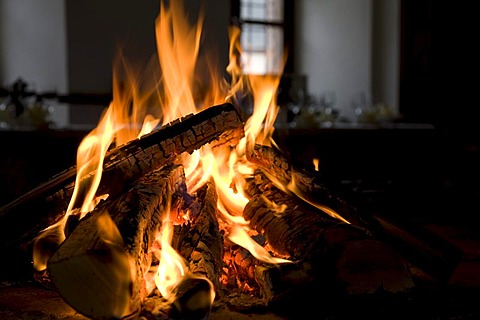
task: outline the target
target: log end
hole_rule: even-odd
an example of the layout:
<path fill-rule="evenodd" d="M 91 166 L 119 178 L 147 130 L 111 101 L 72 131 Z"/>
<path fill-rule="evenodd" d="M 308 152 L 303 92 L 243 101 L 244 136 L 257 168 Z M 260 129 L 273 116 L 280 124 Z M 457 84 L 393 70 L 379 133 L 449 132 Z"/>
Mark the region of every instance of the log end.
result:
<path fill-rule="evenodd" d="M 414 286 L 413 279 L 408 264 L 404 258 L 392 248 L 383 242 L 372 239 L 366 239 L 347 242 L 340 250 L 339 258 L 335 260 L 336 278 L 344 287 L 347 294 L 359 295 L 360 294 L 372 294 L 380 292 L 395 293 L 408 293 Z"/>
<path fill-rule="evenodd" d="M 130 316 L 137 313 L 140 309 L 141 300 L 138 286 L 140 282 L 136 278 L 135 263 L 133 258 L 126 250 L 116 227 L 108 214 L 102 213 L 95 215 L 91 214 L 84 218 L 67 240 L 63 242 L 47 263 L 47 268 L 51 281 L 62 297 L 70 306 L 83 315 L 93 319 L 118 319 Z"/>
<path fill-rule="evenodd" d="M 49 274 L 56 288 L 64 300 L 78 312 L 93 319 L 120 319 L 137 313 L 140 309 L 140 302 L 132 293 L 132 283 L 129 256 L 124 252 L 106 250 L 93 252 L 86 255 L 79 255 L 56 261 L 54 255 L 48 266 Z"/>
<path fill-rule="evenodd" d="M 176 297 L 172 304 L 172 307 L 169 315 L 171 319 L 193 320 L 208 319 L 215 296 L 213 285 L 208 279 L 202 277 L 188 276 L 181 281 L 174 292 Z"/>

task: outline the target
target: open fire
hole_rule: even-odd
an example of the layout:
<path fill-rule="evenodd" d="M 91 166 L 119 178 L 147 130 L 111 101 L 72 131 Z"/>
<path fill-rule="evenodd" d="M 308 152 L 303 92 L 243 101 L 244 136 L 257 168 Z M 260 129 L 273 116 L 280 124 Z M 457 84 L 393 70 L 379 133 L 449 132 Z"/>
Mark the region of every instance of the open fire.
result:
<path fill-rule="evenodd" d="M 237 63 L 241 50 L 239 46 L 239 30 L 231 29 L 231 64 L 227 67 L 233 81 L 229 85 L 215 74 L 215 68 L 210 69 L 210 84 L 200 100 L 195 88 L 196 70 L 200 45 L 203 16 L 199 17 L 196 25 L 190 26 L 180 2 L 171 2 L 167 5 L 162 2 L 156 25 L 159 73 L 136 77 L 121 55 L 116 62 L 114 77 L 114 95 L 113 100 L 96 127 L 82 142 L 78 149 L 75 188 L 63 218 L 43 231 L 35 241 L 33 261 L 36 271 L 48 270 L 66 300 L 84 314 L 94 317 L 107 318 L 121 318 L 139 311 L 139 306 L 135 302 L 137 293 L 132 294 L 130 286 L 135 282 L 142 282 L 146 289 L 140 300 L 151 294 L 154 289 L 170 303 L 176 299 L 175 290 L 185 278 L 193 278 L 183 258 L 173 249 L 171 244 L 175 225 L 191 223 L 193 209 L 174 208 L 170 198 L 162 205 L 161 220 L 154 235 L 154 239 L 140 255 L 153 255 L 147 259 L 159 262 L 153 266 L 149 263 L 138 267 L 134 256 L 124 250 L 126 243 L 108 211 L 98 212 L 99 201 L 108 202 L 111 195 L 98 193 L 106 152 L 135 139 L 139 139 L 161 125 L 166 125 L 187 115 L 194 114 L 212 106 L 235 101 L 235 96 L 251 93 L 253 97 L 253 113 L 244 124 L 244 136 L 233 145 L 229 143 L 214 150 L 208 143 L 195 150 L 178 154 L 173 162 L 181 165 L 185 175 L 184 181 L 188 195 L 194 195 L 209 182 L 213 182 L 218 200 L 217 207 L 222 230 L 228 240 L 248 250 L 257 260 L 269 263 L 286 263 L 290 261 L 280 257 L 275 257 L 250 237 L 251 231 L 241 213 L 249 199 L 244 193 L 246 178 L 252 176 L 255 166 L 246 159 L 246 152 L 257 143 L 272 145 L 273 125 L 278 109 L 275 103 L 275 95 L 281 74 L 274 75 L 245 77 L 241 73 L 241 66 Z M 94 240 L 104 243 L 101 250 L 107 250 L 112 260 L 108 265 L 108 276 L 98 275 L 87 266 L 75 267 L 75 263 L 99 263 L 83 256 L 78 261 L 73 258 L 79 254 L 72 252 L 69 263 L 61 263 L 65 258 L 56 250 L 45 252 L 46 244 L 56 246 L 64 243 L 71 220 L 80 221 L 94 212 L 98 217 L 91 232 L 98 233 Z M 87 302 L 85 297 L 77 298 L 78 294 L 82 295 L 83 286 L 66 282 L 76 282 L 79 277 L 87 277 L 90 282 L 87 286 L 99 290 L 93 297 L 111 293 L 112 299 L 98 299 L 104 302 Z M 115 284 L 114 292 L 107 292 L 93 284 L 98 281 L 109 281 L 108 286 Z M 207 306 L 213 302 L 216 289 L 211 280 L 203 276 L 210 288 Z M 154 277 L 149 276 L 152 268 L 156 269 Z M 82 251 L 77 243 L 73 251 Z M 144 83 L 153 76 L 152 84 Z M 61 248 L 66 252 L 67 242 Z M 73 285 L 76 292 L 67 289 Z M 73 275 L 81 271 L 83 275 Z"/>
<path fill-rule="evenodd" d="M 115 62 L 113 100 L 95 128 L 79 145 L 75 172 L 67 171 L 41 187 L 53 192 L 47 202 L 56 204 L 43 207 L 55 212 L 58 217 L 33 240 L 33 262 L 37 273 L 53 283 L 63 298 L 77 311 L 94 319 L 132 318 L 141 315 L 162 318 L 202 319 L 209 316 L 214 302 L 245 294 L 251 299 L 241 303 L 257 307 L 297 294 L 310 287 L 334 293 L 367 294 L 382 291 L 391 293 L 408 292 L 413 284 L 407 260 L 388 244 L 377 239 L 377 235 L 388 235 L 387 239 L 404 237 L 401 230 L 365 213 L 328 190 L 306 171 L 293 168 L 272 139 L 278 108 L 275 99 L 281 74 L 249 76 L 242 74 L 238 29 L 230 29 L 230 83 L 218 76 L 215 68 L 208 63 L 209 75 L 198 75 L 199 56 L 203 17 L 199 16 L 196 26 L 189 25 L 180 1 L 170 1 L 168 6 L 162 2 L 156 23 L 157 59 L 147 75 L 136 74 L 120 54 Z M 428 272 L 435 259 L 427 247 L 411 253 L 409 240 L 401 239 L 405 253 Z M 245 115 L 238 97 L 251 97 L 254 112 Z M 458 257 L 454 256 L 445 269 L 435 276 L 448 276 Z M 198 78 L 208 79 L 207 89 L 199 92 Z M 72 184 L 65 182 L 74 175 Z"/>

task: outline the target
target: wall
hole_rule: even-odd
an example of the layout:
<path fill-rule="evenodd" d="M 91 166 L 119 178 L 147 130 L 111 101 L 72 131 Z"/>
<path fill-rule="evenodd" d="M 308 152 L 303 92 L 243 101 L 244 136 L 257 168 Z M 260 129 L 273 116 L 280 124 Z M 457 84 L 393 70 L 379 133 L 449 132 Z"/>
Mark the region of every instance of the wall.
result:
<path fill-rule="evenodd" d="M 365 96 L 368 104 L 383 102 L 391 106 L 394 110 L 398 110 L 399 44 L 399 6 L 396 0 L 296 0 L 295 67 L 297 72 L 307 75 L 307 91 L 316 98 L 325 91 L 334 91 L 336 95 L 336 106 L 340 111 L 340 115 L 350 120 L 356 120 L 351 101 L 362 92 Z"/>
<path fill-rule="evenodd" d="M 90 0 L 82 1 L 66 1 L 68 65 L 69 93 L 107 93 L 112 91 L 112 65 L 115 55 L 122 46 L 128 59 L 146 62 L 155 52 L 155 19 L 158 14 L 158 1 L 132 1 L 104 0 L 100 1 Z"/>
<path fill-rule="evenodd" d="M 124 47 L 130 60 L 135 60 L 138 66 L 143 67 L 151 56 L 155 54 L 154 22 L 158 12 L 158 1 L 96 0 L 73 1 L 47 0 L 40 2 L 32 0 L 0 0 L 0 85 L 6 85 L 21 76 L 36 86 L 36 90 L 56 90 L 62 93 L 107 93 L 111 91 L 113 59 L 120 45 Z M 374 102 L 385 102 L 396 110 L 398 106 L 399 5 L 397 0 L 295 0 L 297 22 L 295 62 L 296 71 L 307 75 L 308 92 L 318 97 L 323 91 L 332 90 L 338 95 L 336 105 L 347 118 L 354 119 L 351 98 L 359 92 L 363 92 Z M 228 62 L 228 27 L 229 0 L 207 0 L 204 34 L 206 43 L 217 45 L 219 68 L 225 68 Z M 194 17 L 199 8 L 199 2 L 195 0 L 186 0 L 186 4 Z"/>
<path fill-rule="evenodd" d="M 102 94 L 112 92 L 112 69 L 113 59 L 121 47 L 128 59 L 136 67 L 141 68 L 145 67 L 149 59 L 156 54 L 155 31 L 155 20 L 159 12 L 159 1 L 149 0 L 136 1 L 122 0 L 85 0 L 81 1 L 71 0 L 46 0 L 41 2 L 34 0 L 0 0 L 0 86 L 5 86 L 20 76 L 34 84 L 37 91 L 54 90 L 60 93 L 73 93 Z M 216 60 L 224 70 L 228 63 L 228 43 L 229 1 L 221 0 L 209 0 L 205 2 L 204 42 L 215 45 Z M 185 0 L 185 5 L 190 17 L 196 17 L 201 6 L 198 0 Z"/>
<path fill-rule="evenodd" d="M 45 0 L 41 1 L 33 0 L 0 0 L 0 86 L 8 86 L 20 77 L 32 85 L 32 89 L 38 91 L 57 91 L 61 93 L 65 92 L 68 86 L 67 75 L 65 17 L 64 13 L 65 1 L 61 0 Z"/>
<path fill-rule="evenodd" d="M 112 81 L 112 65 L 114 58 L 121 48 L 129 62 L 137 71 L 146 67 L 150 59 L 156 57 L 155 21 L 159 13 L 159 1 L 145 0 L 141 1 L 115 0 L 87 0 L 81 1 L 69 0 L 66 7 L 67 19 L 68 41 L 69 91 L 73 93 L 107 93 L 111 91 Z M 225 68 L 228 62 L 228 16 L 229 10 L 228 1 L 220 0 L 208 0 L 205 7 L 204 38 L 214 39 L 219 55 L 218 60 Z M 184 0 L 185 8 L 192 22 L 198 17 L 201 2 L 196 0 Z"/>
<path fill-rule="evenodd" d="M 372 55 L 372 99 L 374 103 L 378 102 L 382 102 L 391 107 L 398 112 L 399 108 L 400 56 L 400 1 L 396 0 L 373 0 L 373 23 L 372 34 L 373 38 Z"/>
<path fill-rule="evenodd" d="M 120 47 L 137 71 L 145 67 L 150 59 L 156 57 L 155 20 L 159 13 L 159 1 L 149 1 L 105 0 L 101 1 L 89 0 L 82 1 L 67 1 L 68 47 L 68 56 L 70 92 L 91 93 L 103 93 L 111 91 L 112 79 L 112 63 Z M 217 62 L 225 68 L 228 62 L 228 1 L 216 0 L 205 2 L 209 4 L 204 6 L 205 14 L 203 43 L 216 46 L 214 51 L 218 53 Z M 200 1 L 192 0 L 185 0 L 185 8 L 191 23 L 195 23 L 201 8 Z"/>

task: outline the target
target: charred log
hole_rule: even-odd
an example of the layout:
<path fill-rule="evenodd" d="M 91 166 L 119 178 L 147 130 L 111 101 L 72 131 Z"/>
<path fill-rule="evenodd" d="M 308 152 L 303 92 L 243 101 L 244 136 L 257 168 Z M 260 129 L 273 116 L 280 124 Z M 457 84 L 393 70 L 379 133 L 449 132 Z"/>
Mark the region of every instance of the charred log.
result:
<path fill-rule="evenodd" d="M 172 304 L 169 314 L 169 318 L 173 320 L 197 320 L 208 319 L 212 308 L 213 298 L 213 289 L 211 284 L 207 279 L 198 277 L 186 276 L 174 290 L 175 297 L 176 297 Z"/>
<path fill-rule="evenodd" d="M 260 295 L 256 291 L 257 284 L 255 274 L 255 268 L 260 262 L 246 249 L 236 244 L 226 240 L 224 258 L 224 272 L 221 279 L 222 283 L 229 295 L 233 294 L 244 293 L 254 295 Z"/>
<path fill-rule="evenodd" d="M 214 182 L 210 181 L 197 192 L 195 206 L 191 205 L 188 211 L 190 216 L 188 224 L 176 226 L 176 231 L 174 236 L 172 245 L 189 264 L 189 269 L 192 274 L 205 277 L 213 283 L 215 290 L 217 294 L 221 294 L 219 281 L 222 270 L 223 252 L 223 236 L 220 232 L 217 214 L 217 195 Z"/>
<path fill-rule="evenodd" d="M 338 289 L 338 293 L 359 294 L 368 294 L 381 291 L 394 293 L 399 292 L 406 292 L 413 288 L 413 282 L 407 263 L 399 253 L 386 244 L 374 238 L 365 230 L 318 212 L 274 187 L 259 195 L 253 196 L 244 209 L 244 216 L 252 228 L 266 237 L 269 246 L 278 254 L 289 256 L 294 261 L 310 265 L 310 274 L 305 278 L 320 288 Z M 278 210 L 279 206 L 283 207 L 282 211 Z"/>
<path fill-rule="evenodd" d="M 139 313 L 142 302 L 148 293 L 145 283 L 145 277 L 152 260 L 151 247 L 161 224 L 163 215 L 170 206 L 174 194 L 184 182 L 183 167 L 176 165 L 156 169 L 146 174 L 134 183 L 130 189 L 115 199 L 110 198 L 99 203 L 95 209 L 84 218 L 79 221 L 78 225 L 50 259 L 48 263 L 49 276 L 63 298 L 75 309 L 82 314 L 95 319 L 107 319 L 120 318 Z"/>
<path fill-rule="evenodd" d="M 172 247 L 186 260 L 188 267 L 188 274 L 176 285 L 172 293 L 173 297 L 168 300 L 158 296 L 148 297 L 141 312 L 146 317 L 150 316 L 173 319 L 207 319 L 211 310 L 214 297 L 218 297 L 221 293 L 219 281 L 222 268 L 223 246 L 223 235 L 220 233 L 216 210 L 217 196 L 214 181 L 209 181 L 194 196 L 184 193 L 183 212 L 188 213 L 187 223 L 176 225 L 172 241 Z"/>
<path fill-rule="evenodd" d="M 248 160 L 257 165 L 269 177 L 275 177 L 271 181 L 276 181 L 285 186 L 290 185 L 295 187 L 296 194 L 310 202 L 324 205 L 327 210 L 331 209 L 352 224 L 366 230 L 378 239 L 384 241 L 401 253 L 413 265 L 438 280 L 448 281 L 454 271 L 462 256 L 462 251 L 457 247 L 436 235 L 427 229 L 404 222 L 394 221 L 369 206 L 366 200 L 356 193 L 323 180 L 321 176 L 303 169 L 296 169 L 282 153 L 270 147 L 255 145 L 253 149 L 247 154 Z"/>
<path fill-rule="evenodd" d="M 188 274 L 179 282 L 173 290 L 173 298 L 168 300 L 158 295 L 149 296 L 144 302 L 142 306 L 142 310 L 138 316 L 139 319 L 158 319 L 181 320 L 201 320 L 208 319 L 212 309 L 213 301 L 213 289 L 212 284 L 208 279 L 201 277 L 196 277 L 192 274 Z"/>
<path fill-rule="evenodd" d="M 214 106 L 193 115 L 186 116 L 126 144 L 115 148 L 107 152 L 104 162 L 102 177 L 97 195 L 108 194 L 113 197 L 120 194 L 134 181 L 153 168 L 173 162 L 179 154 L 186 152 L 190 153 L 208 143 L 213 147 L 228 144 L 234 146 L 243 135 L 243 124 L 238 112 L 233 105 L 227 103 L 222 105 Z M 1 208 L 0 209 L 0 253 L 9 254 L 13 260 L 17 254 L 22 259 L 28 255 L 24 254 L 25 248 L 18 252 L 20 248 L 37 236 L 40 231 L 58 221 L 64 214 L 73 193 L 77 168 L 73 167 L 60 173 L 41 185 Z M 91 172 L 81 183 L 88 182 L 95 172 Z"/>
<path fill-rule="evenodd" d="M 293 166 L 283 154 L 278 150 L 271 147 L 256 144 L 247 154 L 248 160 L 258 166 L 271 182 L 285 186 L 289 186 L 296 188 L 295 193 L 305 198 L 309 201 L 324 205 L 326 208 L 330 208 L 352 224 L 370 231 L 371 217 L 360 211 L 353 205 L 345 200 L 324 182 L 320 180 L 319 176 L 315 175 L 303 168 L 299 169 Z"/>

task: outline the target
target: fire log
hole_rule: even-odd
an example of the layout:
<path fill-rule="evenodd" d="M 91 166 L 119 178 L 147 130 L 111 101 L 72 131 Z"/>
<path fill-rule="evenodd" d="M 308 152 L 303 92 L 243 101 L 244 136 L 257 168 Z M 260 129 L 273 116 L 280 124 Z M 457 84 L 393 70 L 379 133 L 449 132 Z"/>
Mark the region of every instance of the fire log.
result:
<path fill-rule="evenodd" d="M 222 269 L 223 245 L 223 237 L 219 229 L 216 206 L 217 198 L 214 181 L 210 180 L 207 184 L 198 190 L 194 197 L 184 192 L 184 211 L 188 213 L 188 219 L 186 223 L 175 225 L 172 246 L 185 260 L 188 265 L 188 273 L 177 285 L 173 290 L 173 297 L 170 301 L 157 296 L 148 297 L 142 311 L 145 317 L 152 316 L 157 318 L 180 319 L 206 319 L 210 313 L 214 294 L 217 298 L 221 293 L 219 280 Z"/>
<path fill-rule="evenodd" d="M 175 298 L 168 313 L 169 319 L 176 320 L 201 320 L 208 319 L 211 313 L 213 301 L 213 292 L 214 290 L 210 281 L 203 277 L 196 277 L 193 275 L 187 275 L 177 286 L 174 291 Z"/>
<path fill-rule="evenodd" d="M 247 154 L 248 160 L 255 164 L 268 176 L 286 186 L 293 181 L 297 190 L 302 197 L 311 202 L 320 203 L 333 210 L 351 223 L 366 230 L 378 239 L 384 241 L 401 253 L 411 264 L 438 280 L 448 281 L 453 273 L 463 254 L 461 250 L 449 242 L 438 236 L 427 229 L 404 222 L 395 221 L 370 208 L 362 198 L 353 192 L 332 185 L 322 180 L 320 176 L 303 169 L 295 168 L 281 152 L 270 147 L 256 145 Z"/>
<path fill-rule="evenodd" d="M 185 181 L 183 167 L 179 165 L 169 165 L 151 171 L 136 181 L 128 191 L 114 199 L 102 200 L 93 211 L 83 218 L 50 259 L 48 263 L 49 276 L 64 300 L 80 313 L 94 319 L 117 319 L 137 314 L 141 308 L 141 303 L 148 294 L 145 284 L 145 277 L 152 260 L 150 249 L 161 224 L 165 209 L 169 208 L 174 194 Z"/>
<path fill-rule="evenodd" d="M 173 162 L 178 155 L 184 152 L 190 153 L 208 143 L 213 147 L 226 144 L 235 145 L 244 135 L 242 119 L 233 105 L 227 103 L 222 105 L 213 106 L 194 115 L 186 116 L 126 144 L 110 150 L 106 155 L 104 162 L 102 178 L 97 194 L 108 194 L 112 196 L 120 194 L 128 185 L 153 168 Z M 37 236 L 40 231 L 58 221 L 64 214 L 72 195 L 75 185 L 76 167 L 75 166 L 58 174 L 0 209 L 0 254 L 9 255 L 11 260 L 23 260 L 28 264 L 30 260 L 30 254 L 25 254 L 25 245 Z"/>
<path fill-rule="evenodd" d="M 310 275 L 289 280 L 291 285 L 299 281 L 304 284 L 296 284 L 298 288 L 303 287 L 307 281 L 309 285 L 315 284 L 315 288 L 333 290 L 337 289 L 338 293 L 355 294 L 369 294 L 381 291 L 393 293 L 400 292 L 404 293 L 413 288 L 413 281 L 407 263 L 399 253 L 385 243 L 374 238 L 365 230 L 331 217 L 315 210 L 307 205 L 276 188 L 272 187 L 261 194 L 254 195 L 249 201 L 244 210 L 244 217 L 256 231 L 265 236 L 269 246 L 278 254 L 292 257 L 290 259 L 303 265 L 310 265 Z M 286 267 L 298 273 L 298 269 Z M 284 210 L 278 211 L 279 206 L 283 206 Z M 283 274 L 283 279 L 289 278 Z"/>
<path fill-rule="evenodd" d="M 259 261 L 246 249 L 230 241 L 225 241 L 224 258 L 224 272 L 221 278 L 222 283 L 225 289 L 229 291 L 228 294 L 237 294 L 237 292 L 252 294 L 257 295 L 256 289 L 259 287 L 255 275 L 255 268 Z"/>
<path fill-rule="evenodd" d="M 203 277 L 197 277 L 192 274 L 187 274 L 176 286 L 173 290 L 172 294 L 174 295 L 173 300 L 169 300 L 157 295 L 151 295 L 145 301 L 141 312 L 136 319 L 150 319 L 189 320 L 204 320 L 208 319 L 211 313 L 213 296 L 213 292 L 212 283 L 207 279 Z"/>
<path fill-rule="evenodd" d="M 207 184 L 198 191 L 195 204 L 189 211 L 190 218 L 188 224 L 176 226 L 174 236 L 172 242 L 172 247 L 176 249 L 178 253 L 188 261 L 190 272 L 195 275 L 202 276 L 210 280 L 213 284 L 217 295 L 221 294 L 219 281 L 222 270 L 223 258 L 223 236 L 220 232 L 217 214 L 217 195 L 214 182 L 211 179 Z"/>
<path fill-rule="evenodd" d="M 319 181 L 319 177 L 309 172 L 305 169 L 296 169 L 280 151 L 271 147 L 256 144 L 252 149 L 247 152 L 247 159 L 259 167 L 270 180 L 274 183 L 278 183 L 284 186 L 290 185 L 296 189 L 296 193 L 302 196 L 308 201 L 318 203 L 333 210 L 345 219 L 356 226 L 364 228 L 369 231 L 371 222 L 368 215 L 364 215 L 354 206 L 341 197 L 333 190 L 322 181 Z"/>

